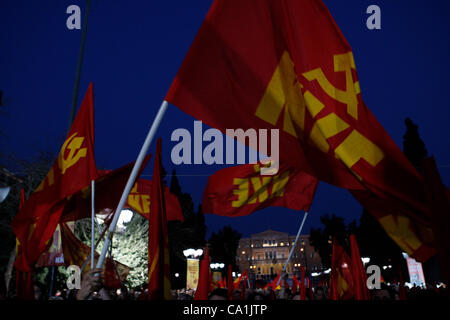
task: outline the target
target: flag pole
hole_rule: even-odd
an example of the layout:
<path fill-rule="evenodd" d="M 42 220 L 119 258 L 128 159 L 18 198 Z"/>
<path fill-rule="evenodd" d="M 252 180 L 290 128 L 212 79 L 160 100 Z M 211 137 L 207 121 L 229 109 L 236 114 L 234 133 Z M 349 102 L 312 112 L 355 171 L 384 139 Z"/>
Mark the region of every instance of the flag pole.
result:
<path fill-rule="evenodd" d="M 277 284 L 277 287 L 280 283 L 281 279 L 283 276 L 286 270 L 288 263 L 289 263 L 292 256 L 295 248 L 299 239 L 299 237 L 303 228 L 305 221 L 308 215 L 308 213 L 306 210 L 305 213 L 298 231 L 296 237 L 295 241 L 290 251 L 289 255 L 283 268 L 280 274 L 281 274 Z"/>
<path fill-rule="evenodd" d="M 83 23 L 81 39 L 80 47 L 79 51 L 76 75 L 73 92 L 70 113 L 69 126 L 69 130 L 75 118 L 77 101 L 78 99 L 78 91 L 80 82 L 80 78 L 83 61 L 84 52 L 88 23 L 89 16 L 90 10 L 91 0 L 86 0 L 86 9 Z"/>
<path fill-rule="evenodd" d="M 138 156 L 126 185 L 121 197 L 118 205 L 114 213 L 113 219 L 109 227 L 108 234 L 106 238 L 103 246 L 102 251 L 96 265 L 97 268 L 102 268 L 107 251 L 115 230 L 120 214 L 124 206 L 138 173 L 152 141 L 164 115 L 168 107 L 168 102 L 164 100 L 161 105 L 147 135 L 143 145 Z"/>
<path fill-rule="evenodd" d="M 91 183 L 91 269 L 93 269 L 95 265 L 95 180 L 92 180 Z"/>

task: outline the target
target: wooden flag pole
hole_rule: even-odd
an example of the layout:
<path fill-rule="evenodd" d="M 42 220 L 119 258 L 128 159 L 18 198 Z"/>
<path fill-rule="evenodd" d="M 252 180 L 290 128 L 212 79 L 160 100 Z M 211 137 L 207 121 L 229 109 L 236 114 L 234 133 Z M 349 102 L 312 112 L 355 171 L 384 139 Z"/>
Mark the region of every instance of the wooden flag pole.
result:
<path fill-rule="evenodd" d="M 291 249 L 289 255 L 285 264 L 280 274 L 280 278 L 278 279 L 277 286 L 279 285 L 281 280 L 283 277 L 289 262 L 292 256 L 302 230 L 306 219 L 308 215 L 308 213 L 306 210 L 305 213 L 298 231 L 296 237 L 294 244 Z"/>
<path fill-rule="evenodd" d="M 126 185 L 121 197 L 118 205 L 114 213 L 113 219 L 109 227 L 108 234 L 106 238 L 103 246 L 102 251 L 96 265 L 97 268 L 102 268 L 108 249 L 110 243 L 114 233 L 119 217 L 134 183 L 143 161 L 146 155 L 150 145 L 160 124 L 163 117 L 168 107 L 168 101 L 163 101 L 153 122 L 147 135 L 143 145 L 138 156 Z"/>
<path fill-rule="evenodd" d="M 93 269 L 95 265 L 95 182 L 93 179 L 91 182 L 91 269 Z"/>

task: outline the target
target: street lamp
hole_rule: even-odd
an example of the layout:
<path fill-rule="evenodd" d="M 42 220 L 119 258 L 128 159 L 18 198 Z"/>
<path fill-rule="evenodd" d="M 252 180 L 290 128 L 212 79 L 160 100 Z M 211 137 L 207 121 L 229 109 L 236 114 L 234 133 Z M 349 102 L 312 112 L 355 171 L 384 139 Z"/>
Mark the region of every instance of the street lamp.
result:
<path fill-rule="evenodd" d="M 201 249 L 194 249 L 190 248 L 183 251 L 184 256 L 187 258 L 195 258 L 199 257 L 203 254 L 203 250 Z"/>
<path fill-rule="evenodd" d="M 190 249 L 183 250 L 183 254 L 187 259 L 187 268 L 186 285 L 186 289 L 196 289 L 198 283 L 199 269 L 199 261 L 198 257 L 199 257 L 203 254 L 203 250 L 202 249 L 198 249 L 188 248 Z"/>

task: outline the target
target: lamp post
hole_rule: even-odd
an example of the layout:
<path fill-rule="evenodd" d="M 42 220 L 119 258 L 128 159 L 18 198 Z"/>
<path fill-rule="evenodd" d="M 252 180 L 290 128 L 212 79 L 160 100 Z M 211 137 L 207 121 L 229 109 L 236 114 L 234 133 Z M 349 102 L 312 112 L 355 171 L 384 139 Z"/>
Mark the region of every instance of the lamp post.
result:
<path fill-rule="evenodd" d="M 195 289 L 197 288 L 199 273 L 199 257 L 203 254 L 203 250 L 201 249 L 194 249 L 190 248 L 190 249 L 183 250 L 183 255 L 186 257 L 187 261 L 186 287 L 187 291 L 189 289 Z"/>

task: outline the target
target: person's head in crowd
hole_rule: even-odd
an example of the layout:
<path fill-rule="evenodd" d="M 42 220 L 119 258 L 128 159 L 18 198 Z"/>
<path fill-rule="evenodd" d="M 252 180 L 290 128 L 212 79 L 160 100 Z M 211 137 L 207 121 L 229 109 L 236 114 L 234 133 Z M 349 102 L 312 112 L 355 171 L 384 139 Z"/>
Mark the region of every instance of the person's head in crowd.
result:
<path fill-rule="evenodd" d="M 372 290 L 372 300 L 393 300 L 393 297 L 390 291 L 388 286 L 383 283 L 382 285 L 381 283 L 381 288 Z"/>
<path fill-rule="evenodd" d="M 316 287 L 313 294 L 313 300 L 326 300 L 326 296 L 325 291 L 323 287 Z"/>
<path fill-rule="evenodd" d="M 228 293 L 226 289 L 220 288 L 218 288 L 214 290 L 209 294 L 209 300 L 227 300 L 227 295 Z"/>

